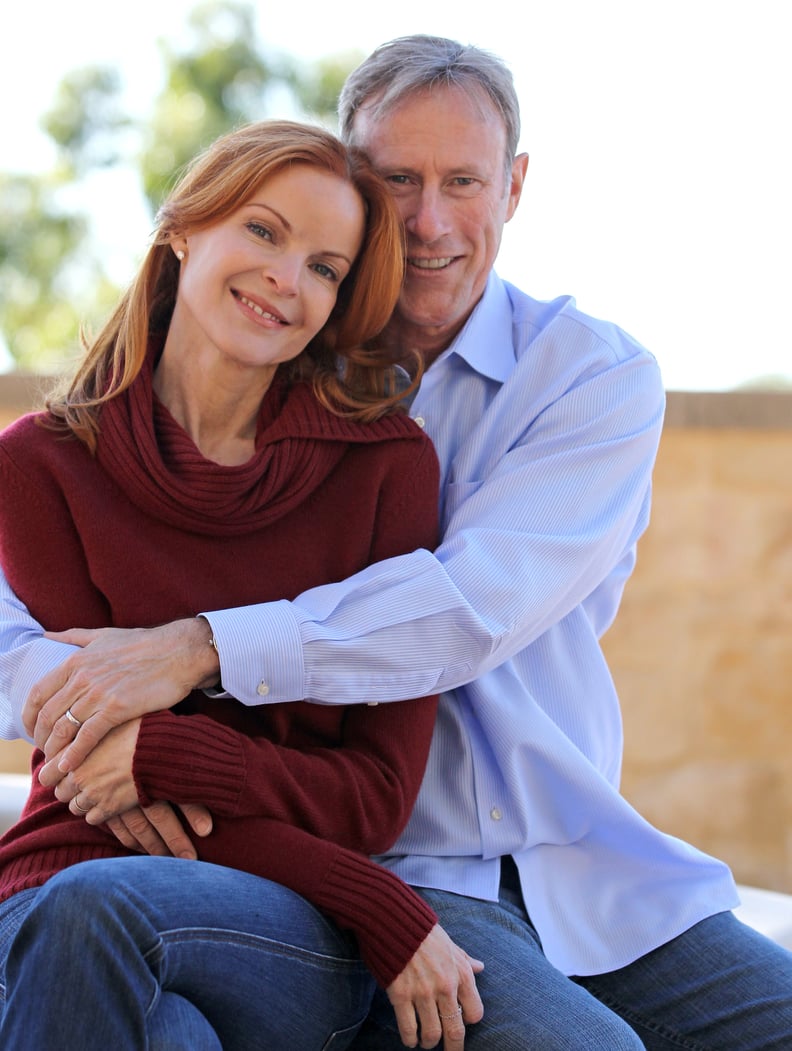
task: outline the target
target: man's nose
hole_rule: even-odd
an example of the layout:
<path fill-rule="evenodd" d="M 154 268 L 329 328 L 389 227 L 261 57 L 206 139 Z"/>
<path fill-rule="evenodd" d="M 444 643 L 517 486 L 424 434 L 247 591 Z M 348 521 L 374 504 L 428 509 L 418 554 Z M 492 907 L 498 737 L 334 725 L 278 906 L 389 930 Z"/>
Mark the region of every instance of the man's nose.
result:
<path fill-rule="evenodd" d="M 413 207 L 407 217 L 405 224 L 407 231 L 412 237 L 424 244 L 430 244 L 437 241 L 449 232 L 450 226 L 449 208 L 442 195 L 438 190 L 424 187 L 416 196 L 413 202 Z"/>

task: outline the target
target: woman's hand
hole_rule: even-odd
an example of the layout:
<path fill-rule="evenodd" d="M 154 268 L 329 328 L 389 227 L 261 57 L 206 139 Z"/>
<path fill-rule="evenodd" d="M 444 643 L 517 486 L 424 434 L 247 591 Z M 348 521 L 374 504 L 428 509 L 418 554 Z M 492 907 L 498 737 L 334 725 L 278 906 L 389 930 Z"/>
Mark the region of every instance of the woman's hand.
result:
<path fill-rule="evenodd" d="M 386 990 L 394 1010 L 402 1042 L 408 1047 L 434 1048 L 443 1037 L 443 1051 L 463 1051 L 466 1025 L 480 1021 L 484 1013 L 474 977 L 484 969 L 484 963 L 473 959 L 452 941 L 441 926 L 434 926 L 404 969 Z"/>
<path fill-rule="evenodd" d="M 209 685 L 219 677 L 219 663 L 216 652 L 210 645 L 211 628 L 203 618 L 193 618 L 150 629 L 75 629 L 59 633 L 47 633 L 47 637 L 82 647 L 33 687 L 25 703 L 22 714 L 25 726 L 49 761 L 59 752 L 59 767 L 63 773 L 76 769 L 111 729 L 149 712 L 171 708 L 195 688 Z"/>
<path fill-rule="evenodd" d="M 74 771 L 64 777 L 58 767 L 58 755 L 44 765 L 39 772 L 39 781 L 46 786 L 55 783 L 54 794 L 59 800 L 68 804 L 72 814 L 83 816 L 89 825 L 102 824 L 138 805 L 137 792 L 132 773 L 133 761 L 140 723 L 137 718 L 111 730 L 83 763 Z"/>

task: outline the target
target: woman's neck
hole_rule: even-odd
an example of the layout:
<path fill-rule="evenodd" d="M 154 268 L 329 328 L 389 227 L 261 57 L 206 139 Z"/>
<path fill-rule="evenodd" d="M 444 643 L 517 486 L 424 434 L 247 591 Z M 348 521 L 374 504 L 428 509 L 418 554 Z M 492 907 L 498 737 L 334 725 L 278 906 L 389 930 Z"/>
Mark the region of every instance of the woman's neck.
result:
<path fill-rule="evenodd" d="M 229 363 L 216 362 L 208 367 L 197 361 L 187 368 L 171 362 L 166 346 L 155 370 L 153 384 L 156 395 L 187 433 L 205 458 L 219 464 L 234 466 L 246 463 L 254 455 L 258 416 L 262 400 L 272 381 L 276 368 L 248 370 Z"/>

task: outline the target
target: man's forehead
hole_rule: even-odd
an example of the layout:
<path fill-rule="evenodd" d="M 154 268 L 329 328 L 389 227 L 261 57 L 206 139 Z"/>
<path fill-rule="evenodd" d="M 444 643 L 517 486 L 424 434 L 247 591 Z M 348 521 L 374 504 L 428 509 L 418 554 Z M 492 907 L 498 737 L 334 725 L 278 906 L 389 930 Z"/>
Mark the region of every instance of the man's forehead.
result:
<path fill-rule="evenodd" d="M 435 107 L 457 112 L 461 116 L 467 115 L 472 121 L 485 123 L 491 127 L 500 127 L 505 137 L 506 131 L 504 119 L 494 102 L 484 89 L 475 85 L 455 85 L 451 84 L 420 88 L 397 99 L 390 99 L 386 91 L 378 93 L 360 105 L 354 119 L 356 135 L 362 145 L 362 137 L 368 138 L 373 131 L 403 116 Z"/>
<path fill-rule="evenodd" d="M 488 157 L 483 155 L 494 148 L 497 154 L 505 150 L 506 129 L 501 115 L 488 95 L 481 89 L 470 91 L 457 86 L 444 86 L 436 88 L 419 90 L 394 102 L 378 98 L 360 108 L 355 119 L 355 140 L 377 166 L 400 160 L 422 166 L 425 159 L 437 151 L 442 151 L 444 168 L 468 169 L 472 166 L 488 168 Z"/>

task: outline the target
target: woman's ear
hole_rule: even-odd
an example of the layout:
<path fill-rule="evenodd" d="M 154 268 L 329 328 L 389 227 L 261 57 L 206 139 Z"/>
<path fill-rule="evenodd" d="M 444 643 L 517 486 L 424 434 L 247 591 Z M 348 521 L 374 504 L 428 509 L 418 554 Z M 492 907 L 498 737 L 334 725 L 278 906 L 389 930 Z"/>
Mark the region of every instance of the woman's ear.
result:
<path fill-rule="evenodd" d="M 170 242 L 170 246 L 179 262 L 183 261 L 186 255 L 187 249 L 187 242 L 186 237 L 180 235 L 172 238 Z"/>

